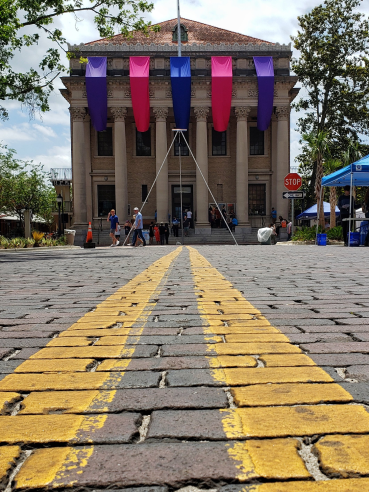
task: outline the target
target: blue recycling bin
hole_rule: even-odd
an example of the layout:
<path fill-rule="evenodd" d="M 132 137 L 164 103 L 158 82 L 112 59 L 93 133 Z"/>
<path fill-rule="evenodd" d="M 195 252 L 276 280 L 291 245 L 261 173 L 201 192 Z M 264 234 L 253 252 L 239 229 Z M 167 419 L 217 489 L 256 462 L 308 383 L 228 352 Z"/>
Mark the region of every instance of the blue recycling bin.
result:
<path fill-rule="evenodd" d="M 322 234 L 317 234 L 317 245 L 320 246 L 326 246 L 327 244 L 327 234 L 325 233 L 320 233 Z"/>
<path fill-rule="evenodd" d="M 360 244 L 360 232 L 350 232 L 348 233 L 349 245 L 351 247 L 358 247 Z"/>
<path fill-rule="evenodd" d="M 360 246 L 361 246 L 365 245 L 365 241 L 369 228 L 369 223 L 365 221 L 362 221 L 360 225 Z"/>

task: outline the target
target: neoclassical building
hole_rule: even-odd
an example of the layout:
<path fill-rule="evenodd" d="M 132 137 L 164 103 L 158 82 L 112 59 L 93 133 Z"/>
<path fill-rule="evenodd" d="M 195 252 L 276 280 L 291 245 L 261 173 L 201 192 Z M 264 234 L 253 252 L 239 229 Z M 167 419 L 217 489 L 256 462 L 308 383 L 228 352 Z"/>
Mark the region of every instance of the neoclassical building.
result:
<path fill-rule="evenodd" d="M 283 200 L 284 176 L 289 172 L 290 154 L 290 106 L 299 89 L 294 87 L 298 79 L 290 74 L 291 47 L 261 40 L 182 18 L 181 23 L 182 56 L 190 56 L 192 84 L 190 125 L 185 135 L 216 200 L 236 215 L 239 223 L 238 232 L 246 234 L 251 228 L 269 222 L 272 206 L 277 210 L 278 215 L 288 216 L 288 200 Z M 96 229 L 101 223 L 107 228 L 106 217 L 111 208 L 115 208 L 122 224 L 131 215 L 135 206 L 140 206 L 145 198 L 166 155 L 173 138 L 174 121 L 170 75 L 170 57 L 177 55 L 177 18 L 160 23 L 160 32 L 151 34 L 147 37 L 138 32 L 128 39 L 118 35 L 109 40 L 103 39 L 69 48 L 77 54 L 77 58 L 71 60 L 71 76 L 62 78 L 65 88 L 60 91 L 70 105 L 72 144 L 73 200 L 73 227 L 83 235 L 89 221 Z M 167 222 L 169 217 L 180 216 L 179 169 L 179 147 L 176 142 L 172 147 L 143 212 L 145 223 L 153 220 L 157 210 L 157 220 Z M 106 131 L 97 132 L 91 124 L 87 104 L 85 81 L 85 66 L 79 63 L 79 57 L 107 56 L 108 122 Z M 207 211 L 213 200 L 188 150 L 181 147 L 183 207 L 193 210 L 197 234 L 211 234 Z M 215 132 L 212 123 L 211 96 L 211 56 L 231 56 L 233 67 L 233 86 L 230 121 L 226 132 Z M 129 56 L 150 56 L 150 128 L 144 134 L 137 131 L 133 116 L 129 76 Z M 272 56 L 275 74 L 273 112 L 271 123 L 266 132 L 257 129 L 258 86 L 253 56 Z"/>

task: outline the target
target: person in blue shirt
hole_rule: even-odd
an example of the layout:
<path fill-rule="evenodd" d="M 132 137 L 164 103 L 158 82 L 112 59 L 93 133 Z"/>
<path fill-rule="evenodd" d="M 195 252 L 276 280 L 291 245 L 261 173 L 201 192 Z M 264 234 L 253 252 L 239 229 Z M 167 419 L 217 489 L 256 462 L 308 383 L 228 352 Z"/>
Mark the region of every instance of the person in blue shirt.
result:
<path fill-rule="evenodd" d="M 273 224 L 277 223 L 276 222 L 277 216 L 277 211 L 273 208 L 275 207 L 272 207 L 271 212 L 271 216 Z"/>
<path fill-rule="evenodd" d="M 118 246 L 120 241 L 116 239 L 115 234 L 117 229 L 117 225 L 119 222 L 119 220 L 115 213 L 115 209 L 112 209 L 109 213 L 106 221 L 110 221 L 110 237 L 112 238 L 112 242 L 111 247 Z"/>
<path fill-rule="evenodd" d="M 136 216 L 135 222 L 133 226 L 134 231 L 133 234 L 132 242 L 132 246 L 135 246 L 137 238 L 137 236 L 142 240 L 143 244 L 143 246 L 146 246 L 146 242 L 142 232 L 143 228 L 143 219 L 142 215 L 139 210 L 138 207 L 134 207 L 134 212 Z"/>

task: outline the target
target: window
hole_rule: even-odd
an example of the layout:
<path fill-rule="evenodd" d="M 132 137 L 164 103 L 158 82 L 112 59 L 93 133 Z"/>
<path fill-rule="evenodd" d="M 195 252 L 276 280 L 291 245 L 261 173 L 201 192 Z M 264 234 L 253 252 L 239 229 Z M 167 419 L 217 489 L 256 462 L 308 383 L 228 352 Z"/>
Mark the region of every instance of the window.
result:
<path fill-rule="evenodd" d="M 148 185 L 144 184 L 146 185 L 142 185 L 142 201 L 143 203 L 146 199 L 148 194 Z"/>
<path fill-rule="evenodd" d="M 264 155 L 264 132 L 257 129 L 259 128 L 256 127 L 250 127 L 250 155 Z"/>
<path fill-rule="evenodd" d="M 107 127 L 106 130 L 105 130 L 101 132 L 97 132 L 98 150 L 98 156 L 113 156 L 113 146 L 112 127 Z"/>
<path fill-rule="evenodd" d="M 266 215 L 266 184 L 249 184 L 248 190 L 249 192 L 249 215 Z"/>
<path fill-rule="evenodd" d="M 184 25 L 180 25 L 181 38 L 181 42 L 187 42 L 188 40 L 188 36 L 187 29 Z M 178 25 L 176 25 L 173 29 L 172 42 L 178 42 Z"/>
<path fill-rule="evenodd" d="M 115 209 L 115 185 L 97 185 L 98 203 L 98 216 L 107 216 L 111 209 Z"/>
<path fill-rule="evenodd" d="M 146 132 L 140 132 L 136 130 L 136 156 L 151 156 L 151 129 L 149 128 L 150 129 Z"/>
<path fill-rule="evenodd" d="M 179 138 L 181 142 L 181 156 L 189 156 L 189 149 L 185 142 L 184 142 L 183 138 L 181 134 L 178 134 L 174 143 L 174 154 L 175 156 L 179 156 Z M 186 138 L 187 143 L 189 143 L 189 139 L 188 130 L 184 131 L 183 132 L 185 140 Z"/>
<path fill-rule="evenodd" d="M 212 130 L 212 155 L 215 156 L 220 156 L 227 155 L 226 140 L 226 132 L 217 132 L 213 127 Z"/>

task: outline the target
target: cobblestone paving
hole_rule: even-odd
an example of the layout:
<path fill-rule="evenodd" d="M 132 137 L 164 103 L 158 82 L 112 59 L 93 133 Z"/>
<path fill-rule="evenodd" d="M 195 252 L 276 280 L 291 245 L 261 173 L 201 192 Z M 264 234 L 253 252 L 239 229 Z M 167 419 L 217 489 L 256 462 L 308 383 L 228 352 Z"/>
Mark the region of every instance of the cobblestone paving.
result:
<path fill-rule="evenodd" d="M 366 249 L 328 248 L 280 246 L 275 248 L 222 246 L 190 248 L 161 247 L 0 253 L 0 491 L 56 489 L 101 491 L 112 488 L 127 492 L 194 492 L 200 489 L 215 492 L 369 491 L 369 302 Z"/>

